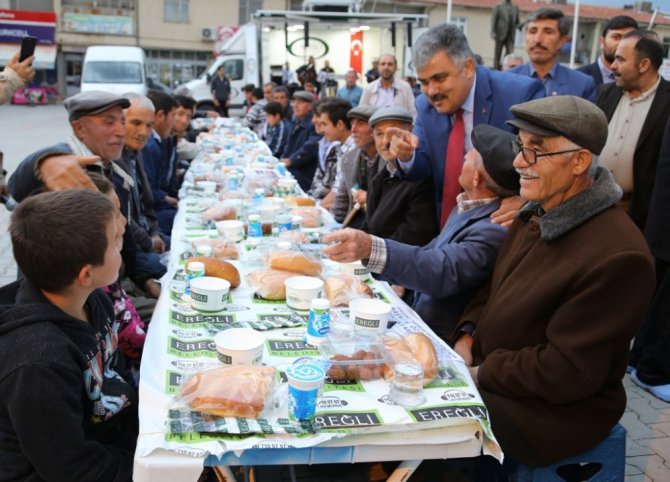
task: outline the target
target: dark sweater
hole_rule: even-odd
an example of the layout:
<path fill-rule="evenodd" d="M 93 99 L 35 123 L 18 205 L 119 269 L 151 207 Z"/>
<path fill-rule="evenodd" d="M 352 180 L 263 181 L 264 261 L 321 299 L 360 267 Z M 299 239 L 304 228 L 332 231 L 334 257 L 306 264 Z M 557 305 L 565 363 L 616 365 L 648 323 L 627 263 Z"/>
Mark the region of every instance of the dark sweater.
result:
<path fill-rule="evenodd" d="M 433 186 L 431 178 L 418 181 L 407 181 L 391 174 L 384 168 L 369 180 L 366 208 L 366 221 L 364 229 L 371 234 L 386 239 L 391 239 L 402 243 L 419 246 L 424 246 L 439 234 Z"/>
<path fill-rule="evenodd" d="M 52 304 L 25 279 L 0 288 L 0 481 L 130 481 L 132 477 L 133 453 L 138 432 L 137 409 L 137 394 L 115 371 L 118 345 L 117 328 L 111 303 L 101 289 L 92 293 L 85 305 L 92 323 L 73 318 Z"/>

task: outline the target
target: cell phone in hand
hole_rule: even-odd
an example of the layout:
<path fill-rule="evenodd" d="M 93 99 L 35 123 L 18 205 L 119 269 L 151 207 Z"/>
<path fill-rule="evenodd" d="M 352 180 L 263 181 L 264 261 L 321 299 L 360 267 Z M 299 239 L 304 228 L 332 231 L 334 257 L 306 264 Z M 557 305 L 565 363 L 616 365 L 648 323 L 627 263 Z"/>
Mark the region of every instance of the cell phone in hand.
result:
<path fill-rule="evenodd" d="M 37 38 L 33 36 L 25 36 L 22 40 L 21 48 L 20 53 L 19 62 L 23 62 L 27 58 L 34 55 L 35 50 L 37 42 Z"/>

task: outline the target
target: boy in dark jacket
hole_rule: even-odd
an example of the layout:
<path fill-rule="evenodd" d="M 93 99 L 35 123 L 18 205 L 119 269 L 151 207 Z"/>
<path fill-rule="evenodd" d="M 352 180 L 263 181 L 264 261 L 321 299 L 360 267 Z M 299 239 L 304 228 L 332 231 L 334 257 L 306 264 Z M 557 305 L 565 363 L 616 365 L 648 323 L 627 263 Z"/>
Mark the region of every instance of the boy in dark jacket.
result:
<path fill-rule="evenodd" d="M 40 194 L 24 200 L 13 213 L 10 229 L 14 256 L 25 277 L 0 289 L 0 468 L 0 480 L 48 481 L 131 481 L 133 454 L 138 433 L 137 394 L 116 372 L 118 345 L 117 328 L 110 299 L 99 289 L 116 281 L 121 262 L 120 253 L 125 220 L 115 214 L 112 201 L 98 191 L 77 189 Z"/>
<path fill-rule="evenodd" d="M 273 156 L 278 157 L 282 154 L 286 146 L 288 138 L 291 132 L 291 121 L 285 118 L 281 105 L 277 102 L 268 102 L 263 108 L 266 114 L 267 128 L 267 132 L 265 141 L 270 149 Z"/>

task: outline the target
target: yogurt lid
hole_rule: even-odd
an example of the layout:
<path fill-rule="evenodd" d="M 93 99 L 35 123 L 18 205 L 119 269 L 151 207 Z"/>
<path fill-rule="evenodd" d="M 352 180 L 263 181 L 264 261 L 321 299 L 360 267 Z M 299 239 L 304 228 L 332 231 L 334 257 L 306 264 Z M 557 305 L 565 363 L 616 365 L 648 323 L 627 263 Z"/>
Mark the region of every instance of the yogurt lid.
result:
<path fill-rule="evenodd" d="M 289 378 L 299 382 L 313 383 L 317 383 L 323 380 L 325 376 L 325 372 L 323 368 L 311 362 L 304 362 L 291 365 L 286 369 L 286 374 Z"/>

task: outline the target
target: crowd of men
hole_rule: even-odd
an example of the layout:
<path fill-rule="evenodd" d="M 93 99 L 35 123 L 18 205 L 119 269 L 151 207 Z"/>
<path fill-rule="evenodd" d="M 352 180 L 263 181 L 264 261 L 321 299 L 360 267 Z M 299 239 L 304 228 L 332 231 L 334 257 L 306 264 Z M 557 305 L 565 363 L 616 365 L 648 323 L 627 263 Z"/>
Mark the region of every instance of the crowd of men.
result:
<path fill-rule="evenodd" d="M 450 24 L 431 27 L 413 44 L 412 56 L 422 94 L 416 97 L 410 85 L 397 77 L 397 60 L 392 54 L 381 55 L 365 88 L 357 87 L 357 73 L 347 72 L 345 85 L 330 97 L 271 83 L 244 87 L 247 102 L 242 123 L 258 134 L 303 189 L 344 226 L 326 236 L 324 253 L 336 261 L 362 260 L 376 277 L 387 281 L 464 360 L 487 406 L 492 428 L 508 460 L 505 466 L 475 470 L 485 481 L 513 469 L 514 462 L 544 467 L 592 448 L 606 437 L 625 409 L 624 373 L 629 370 L 634 382 L 670 403 L 669 223 L 670 195 L 670 84 L 659 75 L 664 50 L 652 32 L 640 30 L 632 17 L 615 17 L 605 24 L 598 61 L 575 71 L 559 64 L 558 53 L 568 39 L 567 19 L 556 9 L 542 8 L 531 14 L 525 26 L 527 62 L 507 70 L 510 53 L 502 61 L 503 72 L 480 65 L 462 30 Z M 24 278 L 0 290 L 0 441 L 0 464 L 11 479 L 48 480 L 51 467 L 77 468 L 78 480 L 130 480 L 136 429 L 137 372 L 145 333 L 165 269 L 160 257 L 168 250 L 183 172 L 198 152 L 190 120 L 198 112 L 191 96 L 151 92 L 146 96 L 85 92 L 64 101 L 73 133 L 61 143 L 40 149 L 23 160 L 8 182 L 9 193 L 20 203 L 10 227 L 16 260 Z M 73 442 L 46 449 L 35 431 L 49 425 L 56 409 L 69 415 L 60 430 L 74 432 Z M 220 114 L 227 115 L 229 85 L 222 70 L 211 87 Z M 44 225 L 60 250 L 46 250 L 30 237 Z M 53 410 L 44 410 L 29 381 L 38 379 L 53 402 Z M 86 202 L 100 211 L 90 231 L 81 227 Z M 11 346 L 25 347 L 29 338 L 39 351 L 23 350 L 20 361 L 10 358 Z M 103 287 L 114 305 L 92 294 Z M 98 251 L 84 248 L 107 238 Z M 81 320 L 94 328 L 81 335 Z M 54 323 L 69 327 L 54 335 Z M 438 480 L 433 471 L 424 480 Z"/>

